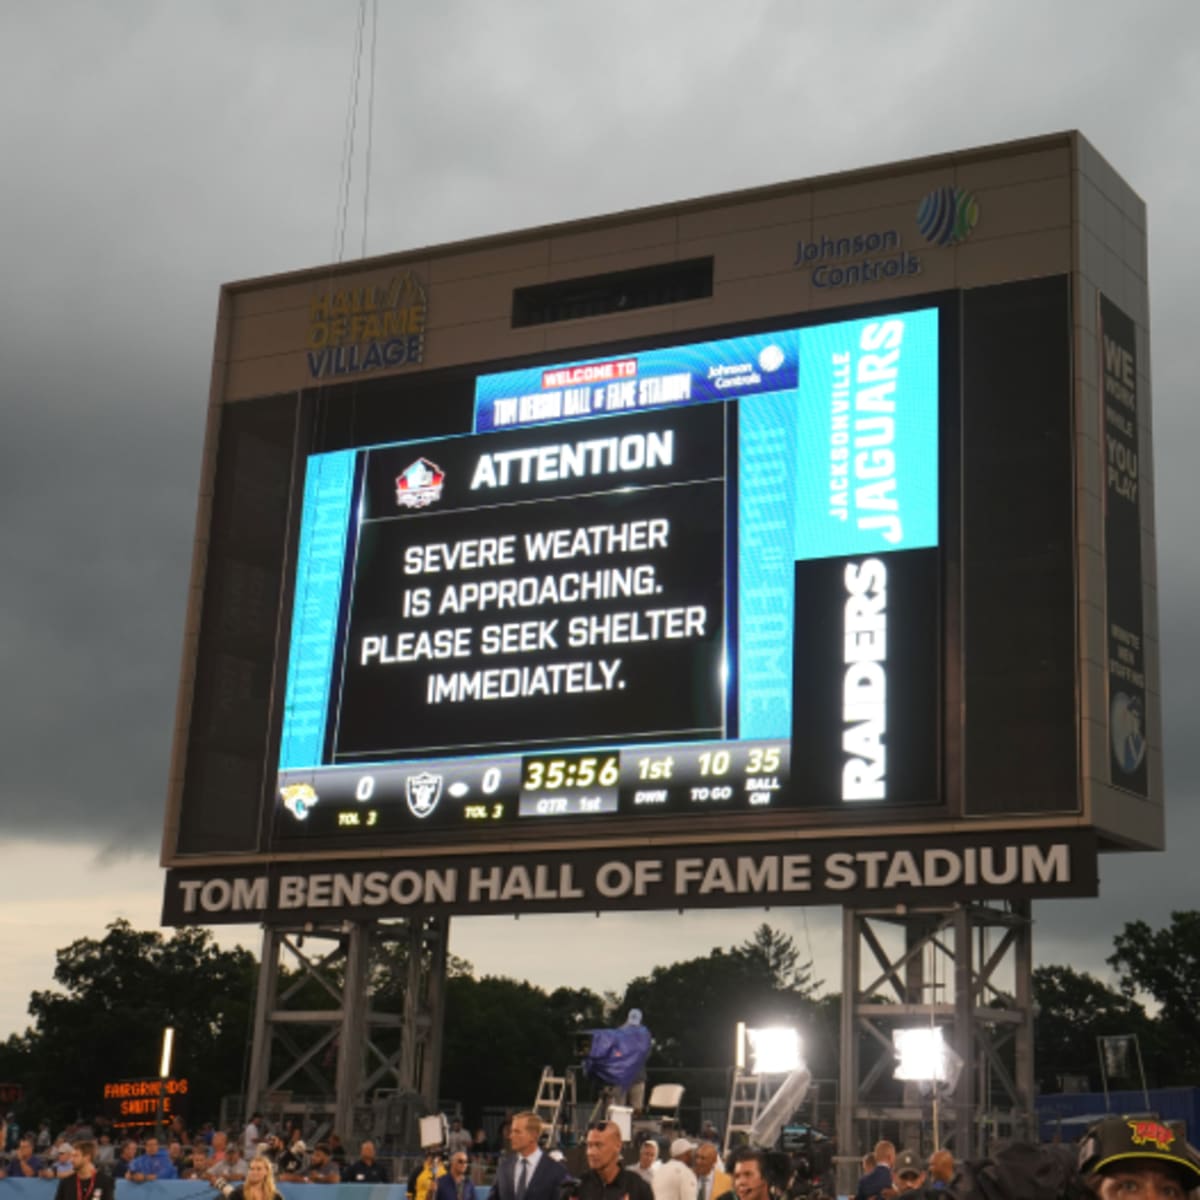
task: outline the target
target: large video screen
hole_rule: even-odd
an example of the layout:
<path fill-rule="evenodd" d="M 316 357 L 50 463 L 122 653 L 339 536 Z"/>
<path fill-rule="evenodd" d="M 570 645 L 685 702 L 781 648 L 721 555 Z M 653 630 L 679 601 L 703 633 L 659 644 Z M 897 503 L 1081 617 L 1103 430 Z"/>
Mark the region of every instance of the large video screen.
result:
<path fill-rule="evenodd" d="M 355 841 L 388 845 L 446 837 L 449 829 L 517 840 L 675 821 L 810 810 L 856 812 L 939 803 L 940 556 L 939 309 L 924 308 L 477 376 L 471 426 L 443 436 L 313 454 L 306 463 L 273 832 L 275 845 Z"/>

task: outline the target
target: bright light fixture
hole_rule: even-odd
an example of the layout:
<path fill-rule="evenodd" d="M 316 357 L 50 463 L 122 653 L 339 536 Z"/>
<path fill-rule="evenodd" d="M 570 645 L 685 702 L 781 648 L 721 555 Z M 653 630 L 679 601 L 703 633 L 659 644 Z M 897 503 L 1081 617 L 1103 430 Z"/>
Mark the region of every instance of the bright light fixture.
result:
<path fill-rule="evenodd" d="M 173 1047 L 174 1033 L 173 1027 L 166 1027 L 163 1032 L 162 1050 L 160 1064 L 160 1078 L 165 1080 L 170 1077 Z"/>
<path fill-rule="evenodd" d="M 948 1055 L 942 1029 L 938 1027 L 898 1029 L 893 1032 L 893 1041 L 898 1063 L 894 1071 L 894 1079 L 920 1082 L 946 1082 L 949 1074 Z"/>
<path fill-rule="evenodd" d="M 802 1041 L 798 1031 L 791 1027 L 769 1027 L 758 1029 L 747 1029 L 746 1035 L 750 1045 L 753 1074 L 775 1074 L 793 1072 L 803 1065 Z"/>

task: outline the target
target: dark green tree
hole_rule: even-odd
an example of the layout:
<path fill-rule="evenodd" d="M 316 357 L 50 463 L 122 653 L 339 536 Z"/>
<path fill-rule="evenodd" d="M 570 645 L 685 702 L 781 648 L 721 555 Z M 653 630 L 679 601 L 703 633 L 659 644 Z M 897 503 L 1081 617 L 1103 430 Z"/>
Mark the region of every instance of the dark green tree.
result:
<path fill-rule="evenodd" d="M 1150 1019 L 1140 1004 L 1086 972 L 1080 972 L 1069 966 L 1050 965 L 1034 968 L 1033 988 L 1037 1014 L 1035 1020 L 1035 1068 L 1040 1088 L 1045 1092 L 1061 1091 L 1062 1076 L 1087 1076 L 1090 1088 L 1099 1089 L 1101 1085 L 1097 1037 L 1137 1034 L 1144 1058 L 1156 1050 L 1156 1036 Z"/>
<path fill-rule="evenodd" d="M 220 950 L 207 930 L 180 928 L 168 939 L 156 931 L 137 931 L 124 919 L 110 923 L 103 939 L 81 938 L 58 952 L 54 977 L 59 989 L 34 992 L 28 1009 L 35 1022 L 18 1047 L 28 1112 L 62 1121 L 98 1113 L 105 1081 L 158 1076 L 162 1029 L 170 1025 L 176 1030 L 174 1072 L 189 1079 L 190 1111 L 194 1120 L 216 1115 L 221 1095 L 240 1091 L 258 966 L 248 950 Z"/>
<path fill-rule="evenodd" d="M 463 973 L 447 979 L 440 1096 L 463 1101 L 468 1122 L 477 1123 L 481 1107 L 495 1105 L 526 1107 L 533 1103 L 543 1066 L 550 1065 L 559 1073 L 570 1063 L 578 1061 L 577 1040 L 580 1032 L 605 1024 L 603 999 L 588 990 L 561 988 L 549 994 L 526 982 L 489 976 L 479 980 Z"/>
<path fill-rule="evenodd" d="M 735 949 L 744 955 L 760 960 L 769 972 L 777 989 L 797 991 L 806 996 L 820 987 L 820 981 L 812 981 L 812 962 L 802 960 L 800 951 L 791 936 L 773 928 L 764 922 L 756 930 L 752 936 Z"/>
<path fill-rule="evenodd" d="M 1128 922 L 1114 940 L 1114 952 L 1107 961 L 1117 970 L 1122 991 L 1128 998 L 1141 994 L 1152 997 L 1159 1007 L 1156 1025 L 1163 1043 L 1162 1054 L 1171 1063 L 1170 1076 L 1159 1081 L 1164 1084 L 1191 1083 L 1200 1073 L 1200 1009 L 1196 1006 L 1200 992 L 1200 910 L 1172 911 L 1169 926 L 1155 930 L 1143 921 Z"/>
<path fill-rule="evenodd" d="M 740 1020 L 752 1025 L 803 1024 L 812 1007 L 811 963 L 802 963 L 791 939 L 763 926 L 746 942 L 729 950 L 715 948 L 708 955 L 656 969 L 648 976 L 637 978 L 628 985 L 620 1007 L 621 1019 L 632 1007 L 641 1009 L 654 1038 L 653 1066 L 727 1068 L 733 1063 L 735 1028 Z"/>

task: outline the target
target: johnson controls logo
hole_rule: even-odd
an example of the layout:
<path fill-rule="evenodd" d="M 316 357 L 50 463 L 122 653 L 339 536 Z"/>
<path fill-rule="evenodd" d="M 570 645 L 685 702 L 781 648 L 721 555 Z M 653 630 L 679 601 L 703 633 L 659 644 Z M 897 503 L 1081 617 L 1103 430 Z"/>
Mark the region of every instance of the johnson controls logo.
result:
<path fill-rule="evenodd" d="M 953 185 L 932 190 L 920 202 L 917 215 L 917 225 L 922 236 L 931 244 L 942 247 L 954 246 L 966 240 L 978 222 L 979 206 L 975 197 L 970 193 Z"/>
<path fill-rule="evenodd" d="M 809 269 L 811 286 L 818 289 L 843 288 L 903 279 L 921 274 L 923 268 L 920 250 L 904 248 L 905 235 L 900 228 L 864 228 L 836 236 L 824 232 L 797 241 L 793 267 Z M 979 204 L 973 194 L 952 184 L 931 190 L 919 203 L 916 215 L 916 227 L 929 246 L 944 248 L 957 246 L 969 238 L 979 219 Z"/>

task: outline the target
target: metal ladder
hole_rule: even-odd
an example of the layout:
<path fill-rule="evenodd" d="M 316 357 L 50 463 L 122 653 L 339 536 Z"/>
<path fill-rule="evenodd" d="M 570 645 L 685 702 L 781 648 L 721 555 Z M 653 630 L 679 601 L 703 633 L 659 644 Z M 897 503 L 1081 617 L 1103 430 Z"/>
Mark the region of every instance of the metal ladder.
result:
<path fill-rule="evenodd" d="M 548 1132 L 548 1148 L 554 1148 L 559 1144 L 560 1132 L 563 1126 L 563 1111 L 568 1107 L 573 1118 L 577 1101 L 575 1071 L 568 1067 L 563 1075 L 555 1075 L 551 1066 L 544 1066 L 537 1092 L 531 1111 L 541 1119 Z"/>
<path fill-rule="evenodd" d="M 781 1076 L 752 1074 L 735 1070 L 731 1091 L 723 1145 L 723 1157 L 727 1155 L 732 1146 L 747 1139 L 758 1116 L 779 1086 Z"/>

